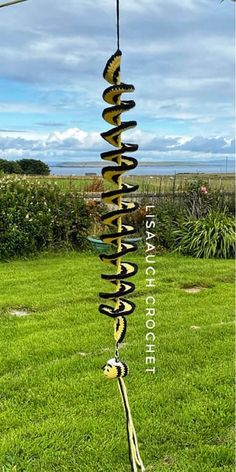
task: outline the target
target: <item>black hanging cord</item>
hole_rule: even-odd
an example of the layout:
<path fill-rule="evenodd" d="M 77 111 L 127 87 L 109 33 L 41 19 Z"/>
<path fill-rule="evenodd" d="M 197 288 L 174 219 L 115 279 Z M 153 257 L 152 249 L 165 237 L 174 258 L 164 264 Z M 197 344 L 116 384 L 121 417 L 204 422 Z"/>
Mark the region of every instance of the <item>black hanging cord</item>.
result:
<path fill-rule="evenodd" d="M 117 4 L 117 49 L 120 50 L 120 9 L 119 0 L 116 0 Z"/>

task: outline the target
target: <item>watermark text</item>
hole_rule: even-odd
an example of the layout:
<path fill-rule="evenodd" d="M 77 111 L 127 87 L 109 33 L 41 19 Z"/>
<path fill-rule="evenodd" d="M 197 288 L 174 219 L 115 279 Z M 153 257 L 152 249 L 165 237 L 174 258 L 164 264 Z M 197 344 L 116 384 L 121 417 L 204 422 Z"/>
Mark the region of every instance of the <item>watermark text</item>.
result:
<path fill-rule="evenodd" d="M 146 280 L 146 288 L 148 288 L 150 295 L 146 297 L 145 320 L 146 318 L 146 358 L 145 362 L 146 366 L 146 371 L 154 375 L 156 371 L 156 336 L 155 332 L 156 322 L 155 318 L 156 316 L 156 300 L 155 296 L 156 280 L 156 261 L 155 232 L 156 221 L 153 212 L 155 207 L 149 204 L 146 208 L 146 256 L 145 254 L 146 262 L 146 268 L 145 272 Z"/>

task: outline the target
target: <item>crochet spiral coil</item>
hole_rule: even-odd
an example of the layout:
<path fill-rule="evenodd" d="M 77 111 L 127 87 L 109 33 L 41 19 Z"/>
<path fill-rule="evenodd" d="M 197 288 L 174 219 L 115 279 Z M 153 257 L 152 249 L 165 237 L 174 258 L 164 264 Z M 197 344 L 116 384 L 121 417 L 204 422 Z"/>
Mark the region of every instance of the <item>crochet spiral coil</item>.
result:
<path fill-rule="evenodd" d="M 115 247 L 116 251 L 112 254 L 102 254 L 100 257 L 102 261 L 110 263 L 116 270 L 116 274 L 102 275 L 102 278 L 110 281 L 115 287 L 115 292 L 109 293 L 101 293 L 100 296 L 104 299 L 113 301 L 113 305 L 103 304 L 100 305 L 100 312 L 113 318 L 120 318 L 117 323 L 117 343 L 122 342 L 121 337 L 124 337 L 124 332 L 126 323 L 124 317 L 134 312 L 135 307 L 134 303 L 123 298 L 134 291 L 136 285 L 126 280 L 136 274 L 137 270 L 137 265 L 129 262 L 122 262 L 121 258 L 127 254 L 136 250 L 137 248 L 135 244 L 122 239 L 130 235 L 133 235 L 136 231 L 133 226 L 122 224 L 122 217 L 133 212 L 138 208 L 138 204 L 136 203 L 123 200 L 123 196 L 135 191 L 138 187 L 127 184 L 122 182 L 122 175 L 126 172 L 134 169 L 137 165 L 137 160 L 132 157 L 125 156 L 124 153 L 137 151 L 139 145 L 123 143 L 122 138 L 122 132 L 133 128 L 137 125 L 136 121 L 129 121 L 125 122 L 121 121 L 121 114 L 132 109 L 135 105 L 134 100 L 121 100 L 121 94 L 134 91 L 134 86 L 121 83 L 120 76 L 121 51 L 117 50 L 116 52 L 108 61 L 104 71 L 104 77 L 112 86 L 106 89 L 103 95 L 103 99 L 112 106 L 103 110 L 103 118 L 110 124 L 116 126 L 100 135 L 110 144 L 116 148 L 115 150 L 102 153 L 101 158 L 114 164 L 103 168 L 102 173 L 104 179 L 116 185 L 116 189 L 102 194 L 102 198 L 105 203 L 118 207 L 117 208 L 102 216 L 103 224 L 115 226 L 115 232 L 102 235 L 101 240 L 106 243 L 111 244 Z"/>
<path fill-rule="evenodd" d="M 99 312 L 114 319 L 115 357 L 109 360 L 103 368 L 105 376 L 109 379 L 117 379 L 126 417 L 131 470 L 135 472 L 139 469 L 145 470 L 139 452 L 136 434 L 130 409 L 126 388 L 123 377 L 127 376 L 129 370 L 127 364 L 119 360 L 119 348 L 125 337 L 127 326 L 126 317 L 134 312 L 136 305 L 125 297 L 135 291 L 135 284 L 127 280 L 137 273 L 138 268 L 135 263 L 121 261 L 123 257 L 137 249 L 136 244 L 125 239 L 136 232 L 135 227 L 123 223 L 123 217 L 128 215 L 137 210 L 139 204 L 124 200 L 125 196 L 137 190 L 138 185 L 130 185 L 122 181 L 122 177 L 125 172 L 135 169 L 137 165 L 137 160 L 124 154 L 137 151 L 139 145 L 122 142 L 122 133 L 137 126 L 136 121 L 121 121 L 121 114 L 130 110 L 135 106 L 134 100 L 122 100 L 122 94 L 134 92 L 134 86 L 120 81 L 120 69 L 122 53 L 118 48 L 108 61 L 104 70 L 103 78 L 112 85 L 103 92 L 103 100 L 111 106 L 103 110 L 103 117 L 106 122 L 113 126 L 110 130 L 102 133 L 101 137 L 116 149 L 101 154 L 101 158 L 111 164 L 103 168 L 102 173 L 104 179 L 117 187 L 102 194 L 103 201 L 111 207 L 111 211 L 101 217 L 104 224 L 113 228 L 113 232 L 101 235 L 101 240 L 114 248 L 111 254 L 100 254 L 101 261 L 111 264 L 115 273 L 102 275 L 103 279 L 109 281 L 114 287 L 113 291 L 100 293 L 100 297 L 107 301 L 99 305 Z"/>

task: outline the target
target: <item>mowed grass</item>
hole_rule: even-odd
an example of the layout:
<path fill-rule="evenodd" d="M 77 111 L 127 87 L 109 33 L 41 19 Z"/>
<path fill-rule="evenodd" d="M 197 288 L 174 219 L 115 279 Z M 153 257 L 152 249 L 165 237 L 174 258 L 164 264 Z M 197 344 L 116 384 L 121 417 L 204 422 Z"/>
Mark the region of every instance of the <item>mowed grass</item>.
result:
<path fill-rule="evenodd" d="M 45 255 L 29 261 L 16 261 L 0 264 L 1 293 L 0 298 L 1 375 L 0 382 L 1 413 L 0 454 L 1 472 L 15 471 L 46 472 L 126 472 L 130 470 L 128 459 L 124 414 L 116 382 L 104 378 L 101 368 L 113 354 L 113 321 L 98 313 L 98 292 L 105 287 L 99 275 L 106 268 L 94 254 L 69 254 Z M 148 472 L 180 471 L 185 472 L 234 471 L 233 427 L 234 419 L 234 384 L 233 351 L 234 319 L 233 310 L 234 282 L 233 261 L 199 260 L 174 256 L 157 257 L 157 288 L 152 290 L 145 287 L 145 257 L 138 254 L 139 273 L 136 277 L 137 290 L 133 298 L 137 305 L 137 312 L 128 318 L 128 331 L 121 353 L 131 370 L 126 382 L 142 456 Z M 146 331 L 145 300 L 147 293 L 155 293 L 157 301 L 156 328 L 157 344 L 156 360 L 157 368 L 156 376 L 145 372 L 145 339 Z M 9 314 L 12 309 L 27 309 L 32 315 L 19 318 Z M 194 286 L 203 287 L 199 293 L 187 293 L 182 289 Z"/>

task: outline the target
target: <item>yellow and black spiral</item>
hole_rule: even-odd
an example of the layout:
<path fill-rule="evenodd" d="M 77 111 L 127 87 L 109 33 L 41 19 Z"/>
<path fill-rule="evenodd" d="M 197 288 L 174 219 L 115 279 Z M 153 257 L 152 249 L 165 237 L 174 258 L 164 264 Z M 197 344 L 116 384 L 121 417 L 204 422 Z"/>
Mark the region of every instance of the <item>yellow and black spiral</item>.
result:
<path fill-rule="evenodd" d="M 136 232 L 135 227 L 123 223 L 122 218 L 133 212 L 138 208 L 138 204 L 124 200 L 125 196 L 137 190 L 138 186 L 130 185 L 122 181 L 122 177 L 125 172 L 135 169 L 137 165 L 137 160 L 124 154 L 137 151 L 139 145 L 124 143 L 122 139 L 122 133 L 133 128 L 137 125 L 136 121 L 129 121 L 125 122 L 121 120 L 122 113 L 131 110 L 135 105 L 134 100 L 122 100 L 122 94 L 134 92 L 134 86 L 123 83 L 120 78 L 120 68 L 122 54 L 118 46 L 117 52 L 107 62 L 103 75 L 105 80 L 112 85 L 103 92 L 103 98 L 110 106 L 103 111 L 103 119 L 114 127 L 100 135 L 116 149 L 101 154 L 101 158 L 111 164 L 103 168 L 102 173 L 104 179 L 116 186 L 114 190 L 108 191 L 102 194 L 102 200 L 111 207 L 111 211 L 102 217 L 103 224 L 113 227 L 113 232 L 101 235 L 101 240 L 114 248 L 113 254 L 100 254 L 101 261 L 111 264 L 114 269 L 114 274 L 102 275 L 102 278 L 112 283 L 114 287 L 112 291 L 100 293 L 101 298 L 108 301 L 100 305 L 99 309 L 101 313 L 114 319 L 115 357 L 109 360 L 103 369 L 106 377 L 110 379 L 117 379 L 120 392 L 126 416 L 131 470 L 135 472 L 139 469 L 145 470 L 139 452 L 136 434 L 131 414 L 126 388 L 123 377 L 127 376 L 129 370 L 127 364 L 119 360 L 119 347 L 125 337 L 127 325 L 126 317 L 134 312 L 136 305 L 125 297 L 134 291 L 135 284 L 127 280 L 136 274 L 138 269 L 137 264 L 130 262 L 122 262 L 122 257 L 137 250 L 137 246 L 127 238 Z"/>
<path fill-rule="evenodd" d="M 135 106 L 134 100 L 121 100 L 121 94 L 134 91 L 134 86 L 121 83 L 120 78 L 121 51 L 117 50 L 115 54 L 108 61 L 104 71 L 104 77 L 112 86 L 106 89 L 103 95 L 104 100 L 112 106 L 103 110 L 103 118 L 110 124 L 115 126 L 110 130 L 101 134 L 104 139 L 117 149 L 100 154 L 101 158 L 113 164 L 102 169 L 102 174 L 104 179 L 116 185 L 116 189 L 102 194 L 103 201 L 110 205 L 118 207 L 101 217 L 104 224 L 113 226 L 115 232 L 102 235 L 101 240 L 106 243 L 114 245 L 115 250 L 113 254 L 102 254 L 100 257 L 102 261 L 112 264 L 116 270 L 116 274 L 102 275 L 102 278 L 108 280 L 115 286 L 115 290 L 111 293 L 100 293 L 101 298 L 113 301 L 112 306 L 105 304 L 100 305 L 100 312 L 113 318 L 124 317 L 134 312 L 135 307 L 134 303 L 123 298 L 134 291 L 135 287 L 133 283 L 126 280 L 136 274 L 137 270 L 137 265 L 129 262 L 122 262 L 120 258 L 137 249 L 135 244 L 123 239 L 134 234 L 136 230 L 131 226 L 122 223 L 122 217 L 135 211 L 138 207 L 137 203 L 130 202 L 123 200 L 123 196 L 136 190 L 139 186 L 133 186 L 122 182 L 122 175 L 126 172 L 134 169 L 137 165 L 137 160 L 132 157 L 125 156 L 125 152 L 133 152 L 138 149 L 138 145 L 134 144 L 125 144 L 122 140 L 122 132 L 133 128 L 138 124 L 134 121 L 125 122 L 121 121 L 121 114 L 129 110 Z M 119 323 L 124 323 L 121 319 Z"/>

